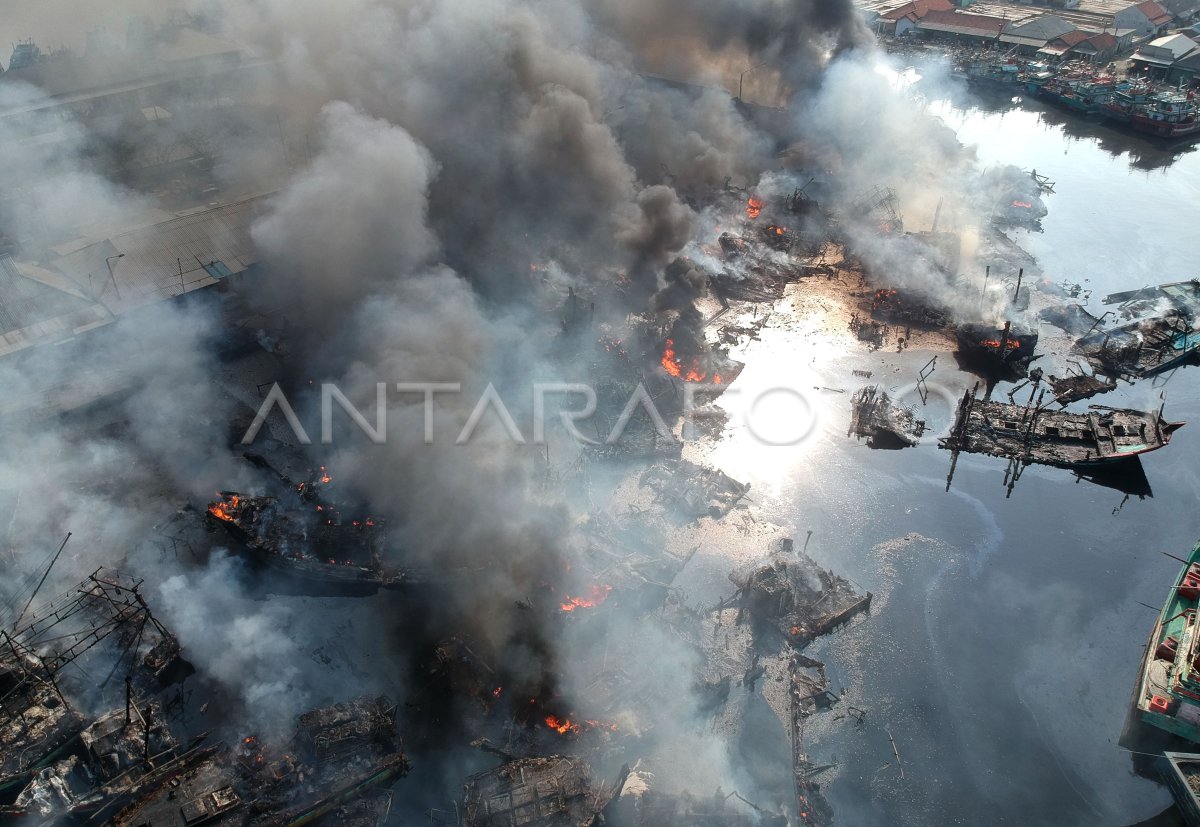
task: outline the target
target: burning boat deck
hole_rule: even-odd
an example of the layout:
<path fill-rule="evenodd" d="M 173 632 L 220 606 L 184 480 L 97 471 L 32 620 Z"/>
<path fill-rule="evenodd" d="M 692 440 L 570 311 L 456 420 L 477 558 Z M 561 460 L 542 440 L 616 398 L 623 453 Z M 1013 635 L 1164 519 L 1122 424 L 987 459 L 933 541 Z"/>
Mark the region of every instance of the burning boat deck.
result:
<path fill-rule="evenodd" d="M 249 736 L 234 750 L 223 746 L 199 753 L 190 766 L 139 791 L 139 796 L 107 822 L 117 827 L 187 827 L 199 823 L 230 827 L 248 825 L 292 825 L 321 823 L 408 773 L 409 763 L 399 744 L 394 725 L 396 708 L 387 698 L 366 698 L 313 710 L 299 717 L 297 731 L 286 752 L 276 753 Z M 369 806 L 355 808 L 361 817 L 375 810 Z"/>
<path fill-rule="evenodd" d="M 294 496 L 290 504 L 270 496 L 253 496 L 227 491 L 220 493 L 220 499 L 208 505 L 207 516 L 212 528 L 223 527 L 248 553 L 253 562 L 282 574 L 294 581 L 323 593 L 367 594 L 382 588 L 397 588 L 408 582 L 407 572 L 386 567 L 382 562 L 378 526 L 369 518 L 344 522 L 335 507 L 315 497 Z"/>
<path fill-rule="evenodd" d="M 1013 326 L 1012 322 L 1006 322 L 1001 329 L 991 325 L 967 323 L 959 326 L 957 330 L 958 351 L 965 364 L 976 368 L 989 378 L 1016 380 L 1025 377 L 1033 360 L 1037 358 L 1036 351 L 1039 337 L 1036 331 Z"/>

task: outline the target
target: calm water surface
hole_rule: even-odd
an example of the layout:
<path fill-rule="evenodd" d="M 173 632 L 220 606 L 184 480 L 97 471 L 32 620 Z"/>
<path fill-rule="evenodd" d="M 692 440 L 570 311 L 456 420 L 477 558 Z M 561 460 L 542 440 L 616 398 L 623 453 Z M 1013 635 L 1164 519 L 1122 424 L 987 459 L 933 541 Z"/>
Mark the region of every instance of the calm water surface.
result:
<path fill-rule="evenodd" d="M 842 825 L 1126 825 L 1154 816 L 1171 803 L 1163 787 L 1134 775 L 1129 754 L 1117 747 L 1136 669 L 1154 614 L 1137 601 L 1160 606 L 1178 566 L 1159 552 L 1185 553 L 1200 534 L 1197 463 L 1200 452 L 1200 367 L 1178 373 L 1163 389 L 1145 381 L 1100 400 L 1107 404 L 1156 405 L 1165 389 L 1168 415 L 1194 423 L 1143 463 L 1154 496 L 1125 502 L 1121 492 L 1076 480 L 1068 471 L 1028 468 L 1010 499 L 1005 497 L 1003 460 L 963 456 L 951 492 L 944 491 L 950 457 L 927 437 L 919 448 L 898 452 L 872 451 L 845 437 L 847 394 L 819 392 L 819 434 L 798 448 L 762 453 L 738 430 L 711 457 L 729 472 L 754 483 L 757 501 L 799 536 L 814 531 L 809 553 L 878 596 L 871 618 L 815 645 L 814 654 L 828 662 L 835 690 L 844 690 L 844 702 L 867 710 L 864 726 L 819 715 L 811 727 L 813 761 L 839 765 L 826 776 L 827 790 Z M 1043 233 L 1019 237 L 1051 279 L 1083 283 L 1095 291 L 1094 305 L 1108 291 L 1200 275 L 1192 250 L 1200 227 L 1200 152 L 1166 152 L 1152 144 L 1027 104 L 1002 103 L 975 109 L 942 101 L 929 106 L 987 161 L 1035 168 L 1057 182 Z M 851 369 L 873 369 L 890 387 L 905 384 L 927 356 L 866 352 L 815 337 L 802 321 L 770 330 L 744 354 L 749 365 L 738 383 L 770 383 L 786 372 L 801 387 L 852 387 Z M 935 378 L 956 391 L 974 382 L 943 357 Z M 889 729 L 903 757 L 902 778 L 887 738 Z M 929 416 L 945 418 L 944 404 Z"/>

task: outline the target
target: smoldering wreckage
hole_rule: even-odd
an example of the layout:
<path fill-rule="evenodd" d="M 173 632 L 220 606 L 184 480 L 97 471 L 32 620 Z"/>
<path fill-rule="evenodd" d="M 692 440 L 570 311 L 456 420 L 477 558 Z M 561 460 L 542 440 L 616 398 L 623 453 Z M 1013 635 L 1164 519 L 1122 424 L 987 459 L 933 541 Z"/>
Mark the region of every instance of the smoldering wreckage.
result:
<path fill-rule="evenodd" d="M 843 698 L 806 646 L 851 624 L 868 623 L 873 595 L 821 566 L 809 542 L 777 537 L 752 548 L 715 603 L 696 603 L 685 585 L 700 552 L 678 538 L 754 514 L 753 489 L 689 455 L 681 437 L 688 385 L 705 384 L 699 441 L 716 439 L 725 425 L 719 397 L 744 369 L 732 354 L 759 335 L 788 293 L 826 291 L 863 349 L 952 351 L 983 380 L 1031 386 L 1027 405 L 965 395 L 944 448 L 1009 458 L 1009 484 L 1028 463 L 1125 472 L 1141 453 L 1166 445 L 1177 424 L 1154 412 L 1049 410 L 1188 363 L 1200 345 L 1194 281 L 1110 296 L 1122 321 L 1111 329 L 1081 306 L 1079 290 L 1010 272 L 969 273 L 940 202 L 929 230 L 906 232 L 897 191 L 835 172 L 822 139 L 791 124 L 820 72 L 814 53 L 866 44 L 854 11 L 840 3 L 784 21 L 752 17 L 719 39 L 762 60 L 795 97 L 781 110 L 622 72 L 634 105 L 708 145 L 703 153 L 668 140 L 665 158 L 634 121 L 596 121 L 579 76 L 616 70 L 538 41 L 537 25 L 518 13 L 499 22 L 566 66 L 515 57 L 541 91 L 501 90 L 533 111 L 528 122 L 487 124 L 482 133 L 519 146 L 509 171 L 477 169 L 478 155 L 438 121 L 411 125 L 428 150 L 387 121 L 383 103 L 371 117 L 336 103 L 323 113 L 326 150 L 304 146 L 302 170 L 263 199 L 210 206 L 231 158 L 188 117 L 187 106 L 233 84 L 228 63 L 201 66 L 82 111 L 60 111 L 58 98 L 33 96 L 57 118 L 142 118 L 152 104 L 158 163 L 122 156 L 123 187 L 143 187 L 179 213 L 97 242 L 5 213 L 3 273 L 52 309 L 6 332 L 18 379 L 43 370 L 41 333 L 75 336 L 74 367 L 125 346 L 123 317 L 144 321 L 170 303 L 169 335 L 189 335 L 182 317 L 216 317 L 193 344 L 216 355 L 225 392 L 185 473 L 152 476 L 150 542 L 129 533 L 125 552 L 66 542 L 44 560 L 21 550 L 0 633 L 0 820 L 26 824 L 255 825 L 430 823 L 482 825 L 832 825 L 821 783 L 836 766 L 806 734 L 814 715 L 862 728 L 885 725 Z M 276 412 L 250 446 L 241 443 L 268 386 L 305 387 L 336 370 L 328 353 L 345 345 L 360 364 L 390 368 L 400 353 L 472 382 L 462 364 L 505 345 L 561 372 L 581 366 L 598 383 L 593 443 L 511 447 L 484 439 L 463 473 L 427 474 L 427 492 L 361 470 L 464 464 L 405 445 L 376 464 L 360 451 L 301 444 Z M 199 571 L 225 572 L 220 590 L 251 592 L 265 604 L 368 611 L 375 626 L 403 629 L 400 653 L 384 632 L 304 709 L 294 709 L 299 677 L 245 700 L 206 642 L 205 616 L 169 610 L 182 594 L 233 612 L 220 594 L 200 588 Z M 77 447 L 96 433 L 139 452 L 130 468 L 179 466 L 136 429 L 146 424 L 110 398 L 135 393 L 151 372 L 108 387 L 51 388 L 5 411 L 6 430 L 53 433 Z M 1037 225 L 1050 189 L 1044 177 L 1007 168 L 980 178 L 987 243 L 1012 253 L 1004 227 Z M 878 448 L 913 448 L 927 431 L 923 416 L 882 383 L 865 383 L 850 397 L 851 434 Z M 789 764 L 785 777 L 730 767 L 714 724 L 734 729 L 751 702 L 774 712 Z M 313 244 L 328 188 L 368 193 L 380 177 L 400 198 L 351 209 L 337 259 Z M 1039 316 L 1076 336 L 1061 379 L 1036 368 Z M 60 54 L 4 74 L 34 87 L 79 58 Z M 613 4 L 611 26 L 636 55 L 647 25 Z M 664 419 L 633 415 L 616 441 L 605 441 L 640 387 Z M 712 759 L 718 769 L 678 778 L 683 744 Z M 706 44 L 717 22 L 687 10 L 684 37 Z M 574 133 L 579 157 L 520 142 Z M 213 21 L 174 21 L 158 35 L 212 34 Z M 725 147 L 709 124 L 687 122 L 708 109 L 738 137 Z M 139 260 L 133 243 L 172 250 L 170 267 Z M 889 733 L 881 745 L 887 765 L 902 775 L 901 747 Z M 255 134 L 254 113 L 232 106 L 237 138 Z M 111 287 L 78 290 L 73 277 L 109 272 Z M 28 129 L 37 112 L 6 110 L 5 129 Z M 325 289 L 329 272 L 350 270 L 364 281 Z M 288 672 L 304 652 L 272 656 L 268 671 Z M 616 264 L 593 253 L 616 240 L 628 254 Z M 396 285 L 377 279 L 377 260 L 395 260 Z M 362 341 L 336 329 L 345 318 L 368 327 Z M 381 306 L 418 332 L 406 333 L 380 321 Z M 185 624 L 173 630 L 153 610 L 159 602 Z M 915 379 L 924 401 L 936 354 Z M 226 449 L 219 462 L 204 461 L 220 432 Z M 275 705 L 295 713 L 283 725 L 263 709 Z M 369 661 L 402 665 L 374 679 Z M 81 557 L 103 566 L 76 578 Z M 254 638 L 269 632 L 238 616 Z M 109 468 L 88 496 L 112 484 Z M 271 142 L 285 121 L 271 113 Z M 468 411 L 444 409 L 459 427 Z M 420 424 L 421 405 L 400 408 Z"/>

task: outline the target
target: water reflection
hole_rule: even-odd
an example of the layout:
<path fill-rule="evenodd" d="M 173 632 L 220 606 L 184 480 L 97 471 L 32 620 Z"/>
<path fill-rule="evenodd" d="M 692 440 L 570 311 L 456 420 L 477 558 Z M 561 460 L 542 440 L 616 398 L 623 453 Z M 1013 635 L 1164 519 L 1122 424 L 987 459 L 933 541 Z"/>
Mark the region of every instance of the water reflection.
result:
<path fill-rule="evenodd" d="M 1130 169 L 1145 171 L 1163 170 L 1198 150 L 1195 142 L 1166 142 L 1124 127 L 1100 116 L 1085 116 L 1060 109 L 1025 93 L 1023 89 L 984 84 L 970 85 L 957 78 L 951 84 L 939 83 L 932 89 L 933 109 L 936 113 L 947 105 L 960 112 L 997 116 L 1013 111 L 1036 113 L 1038 123 L 1043 129 L 1056 130 L 1067 151 L 1073 141 L 1089 141 L 1113 158 L 1127 158 Z"/>

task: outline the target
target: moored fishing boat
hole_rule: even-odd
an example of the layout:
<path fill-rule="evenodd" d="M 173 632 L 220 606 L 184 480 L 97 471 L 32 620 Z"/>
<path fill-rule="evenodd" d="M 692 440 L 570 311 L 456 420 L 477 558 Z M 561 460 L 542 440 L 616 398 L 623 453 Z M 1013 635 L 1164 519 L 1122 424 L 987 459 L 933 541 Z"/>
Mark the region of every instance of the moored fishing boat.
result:
<path fill-rule="evenodd" d="M 1200 606 L 1200 544 L 1197 544 L 1185 560 L 1154 626 L 1142 657 L 1135 685 L 1129 718 L 1121 743 L 1129 748 L 1142 745 L 1157 731 L 1200 743 L 1200 637 L 1197 633 L 1197 611 Z"/>
<path fill-rule="evenodd" d="M 1087 114 L 1099 114 L 1107 111 L 1107 105 L 1116 90 L 1116 82 L 1112 77 L 1074 74 L 1062 74 L 1051 77 L 1036 89 L 1038 95 L 1052 103 Z"/>
<path fill-rule="evenodd" d="M 1174 139 L 1200 134 L 1200 110 L 1193 92 L 1181 92 L 1172 90 L 1152 95 L 1143 106 L 1136 108 L 1129 117 L 1129 125 L 1136 130 L 1160 137 Z"/>

